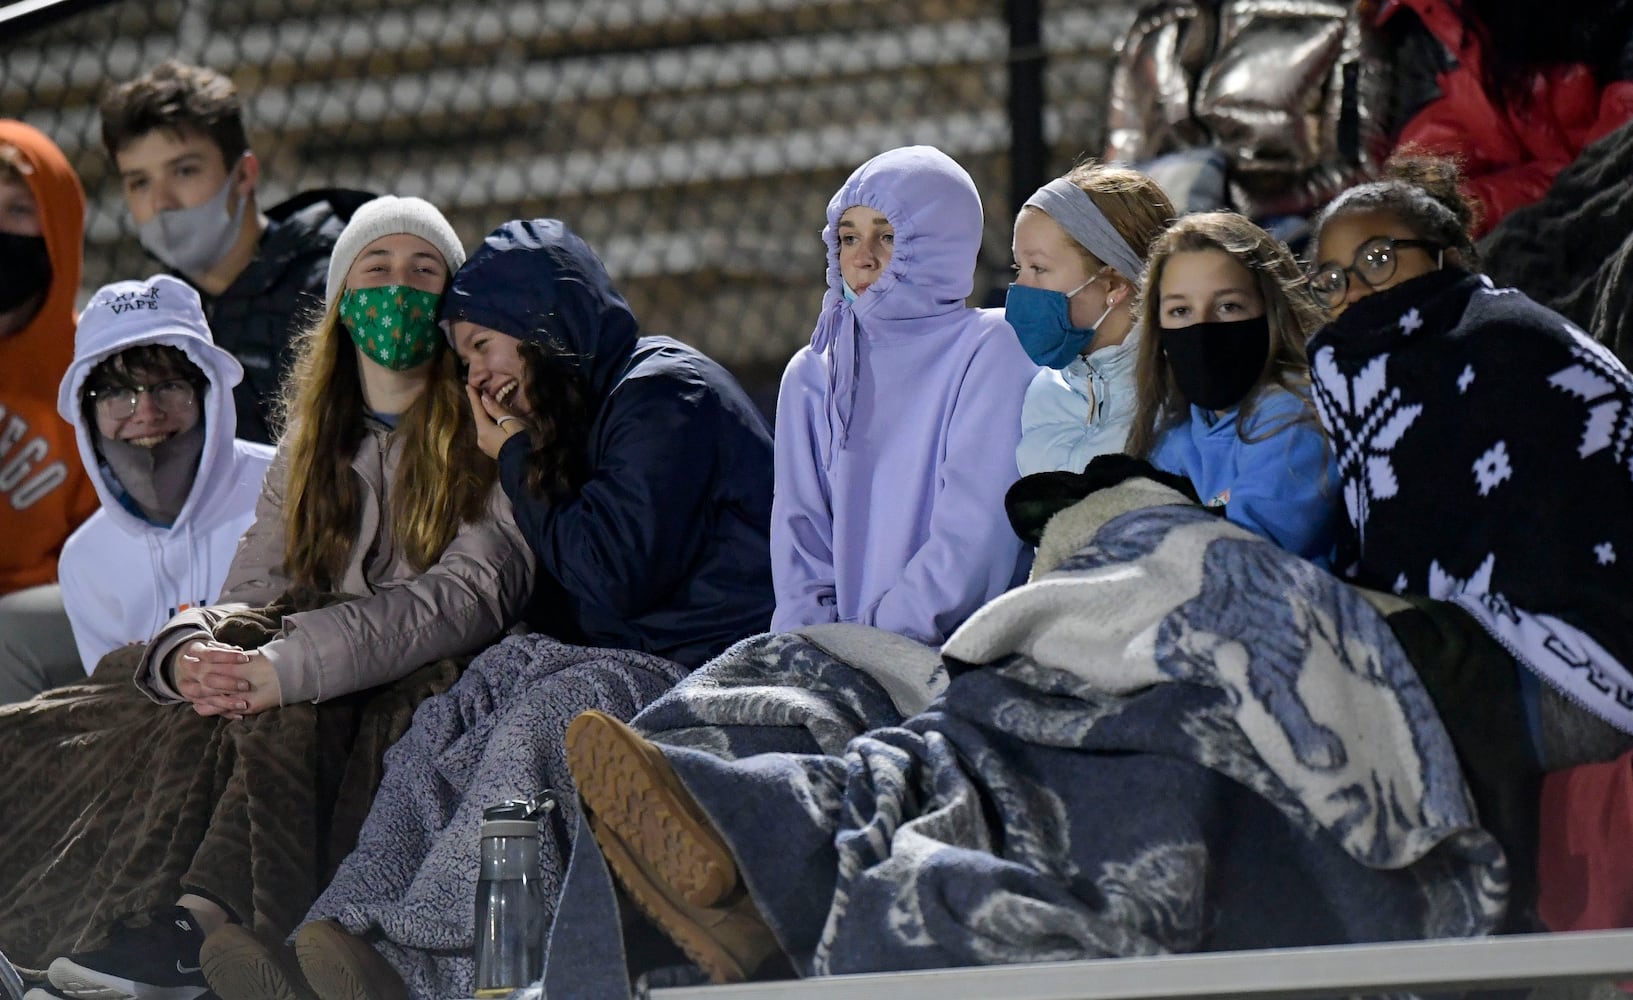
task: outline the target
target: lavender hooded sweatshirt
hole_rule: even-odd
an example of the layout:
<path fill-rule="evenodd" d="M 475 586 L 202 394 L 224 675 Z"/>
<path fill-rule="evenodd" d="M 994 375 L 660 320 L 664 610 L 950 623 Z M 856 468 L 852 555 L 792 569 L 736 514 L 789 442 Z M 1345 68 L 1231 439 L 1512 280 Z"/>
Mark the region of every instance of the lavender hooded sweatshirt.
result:
<path fill-rule="evenodd" d="M 1015 459 L 1024 393 L 1037 370 L 998 311 L 967 308 L 984 221 L 978 192 L 966 171 L 939 150 L 918 145 L 884 152 L 855 170 L 827 207 L 827 294 L 810 344 L 793 357 L 782 379 L 777 411 L 771 549 L 776 602 L 773 631 L 826 622 L 864 623 L 937 646 L 979 606 L 1023 579 L 1031 557 L 1009 527 L 1002 497 L 1018 476 Z M 859 205 L 879 210 L 894 226 L 894 253 L 878 280 L 852 304 L 843 298 L 836 229 L 843 211 Z"/>

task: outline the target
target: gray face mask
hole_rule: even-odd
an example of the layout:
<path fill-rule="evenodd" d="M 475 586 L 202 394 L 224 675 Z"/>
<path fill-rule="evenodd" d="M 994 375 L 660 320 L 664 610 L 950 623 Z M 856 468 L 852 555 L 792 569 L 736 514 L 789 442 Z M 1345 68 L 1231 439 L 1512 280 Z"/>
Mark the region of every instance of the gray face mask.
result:
<path fill-rule="evenodd" d="M 191 493 L 205 441 L 205 425 L 202 418 L 189 430 L 179 433 L 152 448 L 146 448 L 103 436 L 98 429 L 94 432 L 100 454 L 114 477 L 145 517 L 157 524 L 165 526 L 173 525 Z"/>
<path fill-rule="evenodd" d="M 160 211 L 138 228 L 138 237 L 142 246 L 168 266 L 187 275 L 196 276 L 206 272 L 223 258 L 237 237 L 249 199 L 241 198 L 235 211 L 229 212 L 227 206 L 233 184 L 232 171 L 217 194 L 198 206 Z"/>

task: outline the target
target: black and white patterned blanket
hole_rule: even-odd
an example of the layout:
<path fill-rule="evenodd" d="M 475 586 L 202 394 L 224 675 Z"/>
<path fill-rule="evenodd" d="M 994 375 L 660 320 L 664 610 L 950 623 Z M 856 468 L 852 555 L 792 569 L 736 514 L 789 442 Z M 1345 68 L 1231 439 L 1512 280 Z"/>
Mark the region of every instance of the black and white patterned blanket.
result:
<path fill-rule="evenodd" d="M 1508 881 L 1502 850 L 1477 824 L 1451 744 L 1412 668 L 1383 618 L 1358 592 L 1306 562 L 1146 481 L 1132 481 L 1094 495 L 1050 522 L 1050 533 L 1078 530 L 1084 540 L 1063 563 L 977 612 L 942 650 L 952 678 L 944 686 L 931 658 L 874 650 L 839 658 L 833 636 L 783 635 L 751 639 L 684 681 L 638 717 L 732 846 L 747 884 L 801 975 L 1476 934 L 1491 931 L 1504 912 Z M 557 937 L 546 979 L 584 975 L 599 960 L 582 950 L 592 934 L 582 924 Z M 898 692 L 903 676 L 919 678 L 923 711 Z M 1131 495 L 1156 504 L 1102 517 Z M 595 911 L 573 905 L 574 878 L 561 913 Z"/>
<path fill-rule="evenodd" d="M 1457 602 L 1542 680 L 1626 734 L 1633 726 L 1633 517 L 1633 378 L 1611 352 L 1565 319 L 1512 288 L 1497 288 L 1480 276 L 1444 269 L 1358 300 L 1310 342 L 1314 401 L 1334 444 L 1351 531 L 1341 538 L 1338 568 L 1364 586 Z"/>

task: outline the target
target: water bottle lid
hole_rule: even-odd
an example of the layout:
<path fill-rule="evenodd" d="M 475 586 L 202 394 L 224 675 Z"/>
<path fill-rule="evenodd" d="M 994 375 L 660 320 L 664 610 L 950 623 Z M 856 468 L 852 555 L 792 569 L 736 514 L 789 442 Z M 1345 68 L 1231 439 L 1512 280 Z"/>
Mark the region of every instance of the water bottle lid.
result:
<path fill-rule="evenodd" d="M 553 791 L 546 789 L 527 799 L 506 800 L 484 808 L 480 836 L 535 836 L 539 834 L 538 822 L 541 817 L 555 808 L 557 804 Z"/>
<path fill-rule="evenodd" d="M 484 838 L 497 837 L 530 837 L 537 838 L 541 833 L 537 820 L 497 819 L 499 820 L 483 820 L 480 829 L 480 836 Z"/>

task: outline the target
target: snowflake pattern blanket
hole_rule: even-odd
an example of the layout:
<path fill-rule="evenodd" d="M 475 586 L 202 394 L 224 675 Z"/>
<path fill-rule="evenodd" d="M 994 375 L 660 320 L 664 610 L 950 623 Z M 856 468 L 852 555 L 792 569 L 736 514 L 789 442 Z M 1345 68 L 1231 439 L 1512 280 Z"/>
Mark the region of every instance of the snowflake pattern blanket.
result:
<path fill-rule="evenodd" d="M 732 846 L 746 883 L 801 976 L 1488 933 L 1504 912 L 1509 875 L 1499 846 L 1477 823 L 1451 744 L 1415 672 L 1382 616 L 1354 588 L 1162 487 L 1135 479 L 1095 494 L 1051 521 L 1049 533 L 1134 493 L 1154 503 L 1097 520 L 1061 565 L 980 609 L 942 649 L 952 678 L 921 712 L 904 717 L 870 667 L 854 668 L 800 634 L 760 637 L 702 669 L 637 717 Z M 554 942 L 545 984 L 583 975 L 596 960 L 563 948 Z M 843 726 L 873 726 L 834 748 Z M 593 944 L 582 925 L 570 937 Z"/>
<path fill-rule="evenodd" d="M 1512 288 L 1497 288 L 1481 276 L 1443 269 L 1359 300 L 1312 340 L 1309 348 L 1315 404 L 1338 457 L 1349 525 L 1336 566 L 1363 586 L 1456 601 L 1544 682 L 1625 733 L 1633 729 L 1633 524 L 1633 379 L 1611 352 L 1560 316 Z"/>

